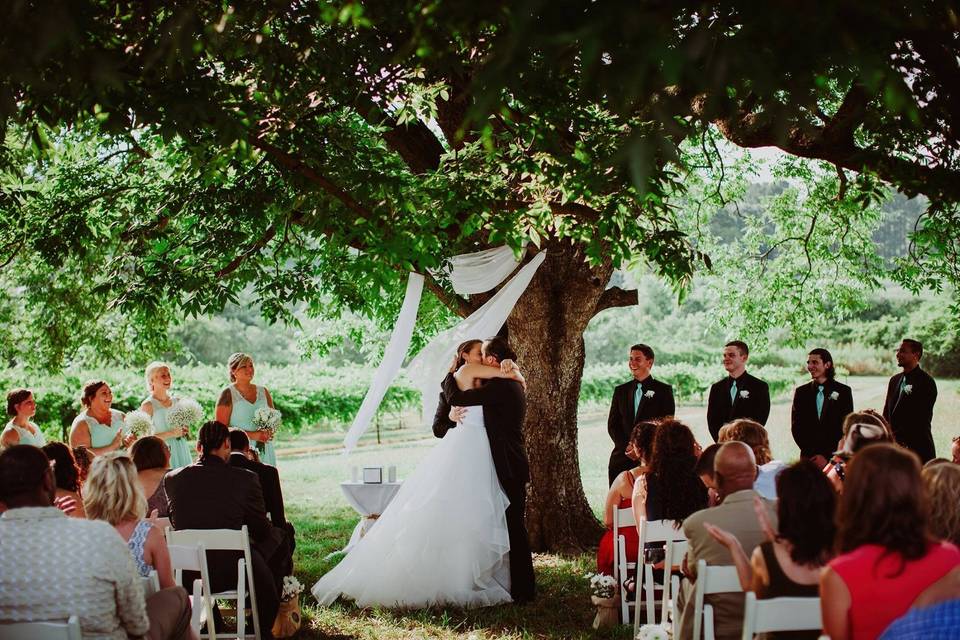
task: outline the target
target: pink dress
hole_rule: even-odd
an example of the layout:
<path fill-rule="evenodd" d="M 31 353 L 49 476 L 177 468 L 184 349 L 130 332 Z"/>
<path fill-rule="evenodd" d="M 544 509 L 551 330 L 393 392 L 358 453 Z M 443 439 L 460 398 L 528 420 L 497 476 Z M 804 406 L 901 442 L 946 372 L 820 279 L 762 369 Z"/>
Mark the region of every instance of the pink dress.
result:
<path fill-rule="evenodd" d="M 952 544 L 944 542 L 930 544 L 926 556 L 902 564 L 902 558 L 898 552 L 884 555 L 885 547 L 872 544 L 864 545 L 831 561 L 829 565 L 841 578 L 850 592 L 851 602 L 849 613 L 852 630 L 852 640 L 874 640 L 896 619 L 905 614 L 920 593 L 960 564 L 960 551 Z"/>

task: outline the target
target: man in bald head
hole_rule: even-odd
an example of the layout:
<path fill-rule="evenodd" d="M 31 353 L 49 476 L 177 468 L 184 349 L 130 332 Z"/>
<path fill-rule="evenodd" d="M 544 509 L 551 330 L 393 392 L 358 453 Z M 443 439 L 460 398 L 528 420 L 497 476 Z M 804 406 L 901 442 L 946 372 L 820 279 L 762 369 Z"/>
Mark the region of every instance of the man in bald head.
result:
<path fill-rule="evenodd" d="M 764 499 L 752 488 L 758 473 L 753 451 L 744 443 L 735 441 L 723 444 L 718 451 L 714 463 L 714 474 L 720 501 L 717 506 L 693 513 L 683 522 L 683 529 L 689 543 L 684 569 L 686 577 L 678 606 L 682 607 L 681 638 L 692 637 L 694 616 L 693 585 L 696 579 L 697 562 L 702 559 L 709 565 L 733 565 L 733 559 L 728 549 L 706 531 L 704 523 L 713 524 L 733 534 L 739 541 L 749 558 L 755 547 L 766 539 L 754 509 L 754 500 L 760 500 L 766 508 L 772 527 L 777 528 L 775 503 Z M 707 595 L 707 601 L 714 609 L 715 635 L 718 640 L 741 638 L 744 602 L 743 593 Z"/>

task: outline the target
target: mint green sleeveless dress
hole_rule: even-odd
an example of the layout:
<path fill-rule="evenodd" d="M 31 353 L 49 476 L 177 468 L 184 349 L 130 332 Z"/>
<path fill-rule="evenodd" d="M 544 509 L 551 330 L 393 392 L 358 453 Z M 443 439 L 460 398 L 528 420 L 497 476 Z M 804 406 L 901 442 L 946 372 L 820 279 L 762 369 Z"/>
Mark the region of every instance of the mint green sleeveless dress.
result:
<path fill-rule="evenodd" d="M 117 410 L 111 409 L 111 425 L 104 425 L 91 416 L 85 411 L 81 414 L 87 423 L 89 429 L 92 448 L 100 448 L 105 447 L 111 444 L 119 431 L 123 429 L 123 413 Z"/>
<path fill-rule="evenodd" d="M 172 470 L 193 464 L 193 459 L 190 445 L 187 439 L 182 437 L 164 439 L 164 441 L 170 452 L 170 466 Z M 170 429 L 167 418 L 168 412 L 178 403 L 178 398 L 171 396 L 172 402 L 171 407 L 165 407 L 151 395 L 145 400 L 150 402 L 153 410 L 152 421 L 154 434 L 164 432 Z"/>
<path fill-rule="evenodd" d="M 257 393 L 254 404 L 247 401 L 232 383 L 229 387 L 232 400 L 232 408 L 229 427 L 249 431 L 256 431 L 252 423 L 253 416 L 258 409 L 262 407 L 269 408 L 263 386 L 256 385 Z M 273 442 L 262 443 L 251 441 L 251 447 L 256 447 L 260 455 L 260 461 L 276 467 L 276 456 Z"/>
<path fill-rule="evenodd" d="M 36 435 L 25 429 L 18 426 L 11 421 L 7 423 L 7 428 L 13 429 L 19 436 L 19 444 L 24 445 L 31 445 L 37 447 L 42 447 L 46 444 L 46 440 L 44 434 L 37 425 L 30 423 L 36 432 Z"/>

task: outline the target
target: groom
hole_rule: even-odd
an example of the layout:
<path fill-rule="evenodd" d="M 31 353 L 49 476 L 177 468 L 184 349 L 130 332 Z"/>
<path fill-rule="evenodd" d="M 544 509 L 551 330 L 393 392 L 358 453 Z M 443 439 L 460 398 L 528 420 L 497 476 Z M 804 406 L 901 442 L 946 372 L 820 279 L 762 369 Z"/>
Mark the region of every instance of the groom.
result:
<path fill-rule="evenodd" d="M 525 396 L 522 386 L 515 379 L 495 378 L 488 381 L 481 388 L 460 391 L 451 375 L 444 380 L 443 391 L 449 406 L 482 406 L 493 460 L 500 483 L 510 502 L 506 515 L 510 546 L 509 558 L 511 582 L 511 593 L 514 603 L 523 604 L 532 601 L 535 596 L 535 583 L 531 551 L 524 519 L 526 496 L 526 485 L 529 480 L 529 468 L 524 448 L 522 427 L 525 414 Z M 498 367 L 502 360 L 516 358 L 506 341 L 498 336 L 485 341 L 482 346 L 483 363 Z"/>

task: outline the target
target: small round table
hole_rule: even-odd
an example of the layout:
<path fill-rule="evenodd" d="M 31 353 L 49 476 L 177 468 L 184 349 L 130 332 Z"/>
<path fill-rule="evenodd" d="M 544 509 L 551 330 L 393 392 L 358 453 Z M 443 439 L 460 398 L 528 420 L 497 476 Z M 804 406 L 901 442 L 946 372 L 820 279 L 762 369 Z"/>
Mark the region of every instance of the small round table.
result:
<path fill-rule="evenodd" d="M 346 553 L 362 538 L 383 512 L 392 500 L 402 484 L 402 481 L 378 483 L 367 483 L 347 481 L 339 483 L 347 500 L 354 509 L 362 516 L 355 529 L 348 544 L 342 551 Z"/>

